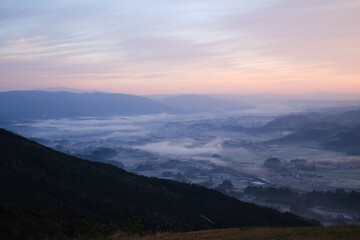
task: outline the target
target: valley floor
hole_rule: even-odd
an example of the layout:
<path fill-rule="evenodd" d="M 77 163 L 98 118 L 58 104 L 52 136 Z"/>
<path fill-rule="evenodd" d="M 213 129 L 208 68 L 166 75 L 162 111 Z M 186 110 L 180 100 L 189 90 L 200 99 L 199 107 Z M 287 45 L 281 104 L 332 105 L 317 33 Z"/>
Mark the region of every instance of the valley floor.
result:
<path fill-rule="evenodd" d="M 195 232 L 172 234 L 158 234 L 154 236 L 136 237 L 128 237 L 114 236 L 109 239 L 118 240 L 128 239 L 131 240 L 265 240 L 269 239 L 274 240 L 304 240 L 302 239 L 311 240 L 338 240 L 342 239 L 347 240 L 355 240 L 360 239 L 360 226 L 341 226 L 339 227 L 308 227 L 286 228 L 273 228 L 261 227 L 237 228 L 218 230 L 199 231 Z"/>

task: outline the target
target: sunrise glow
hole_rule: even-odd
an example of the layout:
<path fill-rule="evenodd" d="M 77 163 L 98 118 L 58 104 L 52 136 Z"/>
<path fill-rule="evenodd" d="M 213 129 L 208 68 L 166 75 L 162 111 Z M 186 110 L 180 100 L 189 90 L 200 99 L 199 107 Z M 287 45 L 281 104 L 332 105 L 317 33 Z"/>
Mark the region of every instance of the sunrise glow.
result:
<path fill-rule="evenodd" d="M 0 1 L 0 90 L 33 89 L 62 86 L 71 88 L 137 94 L 172 93 L 234 93 L 238 94 L 267 92 L 285 94 L 320 92 L 343 93 L 360 93 L 360 1 L 355 0 L 285 1 L 274 0 L 246 1 L 233 0 L 225 1 L 173 1 L 163 0 L 149 1 L 145 0 L 133 1 L 39 1 Z"/>

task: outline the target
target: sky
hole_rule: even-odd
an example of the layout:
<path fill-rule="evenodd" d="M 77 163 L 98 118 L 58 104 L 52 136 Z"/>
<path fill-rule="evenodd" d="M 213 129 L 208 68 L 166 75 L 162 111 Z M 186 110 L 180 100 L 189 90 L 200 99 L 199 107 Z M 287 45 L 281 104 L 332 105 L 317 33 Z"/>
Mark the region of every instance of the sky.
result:
<path fill-rule="evenodd" d="M 257 93 L 298 94 L 316 92 L 345 93 L 360 93 L 360 0 L 191 0 L 63 0 L 59 1 L 39 0 L 0 0 L 0 91 L 57 87 L 62 87 L 134 94 L 165 94 L 188 93 L 211 94 L 242 94 Z"/>

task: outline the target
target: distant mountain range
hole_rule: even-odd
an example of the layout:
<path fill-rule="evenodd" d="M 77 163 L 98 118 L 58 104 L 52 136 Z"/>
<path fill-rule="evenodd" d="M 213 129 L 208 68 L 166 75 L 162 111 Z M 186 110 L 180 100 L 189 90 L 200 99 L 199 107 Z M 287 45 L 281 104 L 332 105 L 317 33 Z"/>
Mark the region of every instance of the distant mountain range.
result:
<path fill-rule="evenodd" d="M 86 117 L 84 116 L 97 117 L 101 117 L 119 115 L 129 115 L 152 114 L 167 112 L 171 110 L 169 107 L 155 101 L 142 97 L 131 95 L 116 93 L 103 93 L 99 92 L 87 93 L 59 92 L 35 91 L 11 91 L 9 92 L 0 92 L 0 118 L 3 120 L 20 120 L 46 118 Z"/>
<path fill-rule="evenodd" d="M 312 224 L 297 216 L 287 213 L 281 213 L 276 210 L 248 203 L 226 196 L 219 192 L 195 185 L 172 181 L 146 177 L 137 175 L 108 164 L 84 160 L 58 152 L 0 128 L 0 239 L 54 239 L 54 236 L 77 237 L 83 235 L 94 237 L 98 234 L 108 234 L 119 228 L 123 230 L 138 233 L 144 230 L 161 231 L 171 230 L 179 231 L 246 226 L 308 226 Z"/>
<path fill-rule="evenodd" d="M 243 102 L 238 101 L 234 100 L 227 100 L 209 96 L 205 95 L 189 94 L 184 95 L 172 96 L 157 100 L 160 103 L 168 106 L 176 110 L 184 112 L 198 112 L 205 111 L 238 110 L 254 108 L 252 106 Z"/>
<path fill-rule="evenodd" d="M 37 90 L 0 92 L 0 118 L 2 121 L 9 120 L 23 120 L 78 117 L 102 117 L 122 115 L 132 115 L 155 114 L 167 112 L 170 113 L 186 113 L 220 111 L 239 110 L 252 108 L 252 106 L 239 101 L 221 99 L 204 95 L 188 95 L 172 96 L 154 100 L 144 97 L 133 95 L 114 93 L 92 92 L 78 92 L 74 90 L 65 88 L 57 88 L 44 91 Z"/>

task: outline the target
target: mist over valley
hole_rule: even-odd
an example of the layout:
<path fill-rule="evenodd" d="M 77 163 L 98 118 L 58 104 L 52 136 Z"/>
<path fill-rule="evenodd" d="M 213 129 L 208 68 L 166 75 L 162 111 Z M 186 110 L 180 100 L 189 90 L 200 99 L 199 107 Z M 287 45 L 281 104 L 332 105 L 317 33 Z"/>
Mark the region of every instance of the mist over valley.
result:
<path fill-rule="evenodd" d="M 270 103 L 279 107 L 261 112 L 261 104 L 254 102 L 248 103 L 245 109 L 242 100 L 238 108 L 206 107 L 184 111 L 189 102 L 186 96 L 184 108 L 175 108 L 173 103 L 166 105 L 166 98 L 160 101 L 166 111 L 153 114 L 145 114 L 137 106 L 127 105 L 127 111 L 133 114 L 116 115 L 116 111 L 109 116 L 100 116 L 104 112 L 98 112 L 96 104 L 91 110 L 95 116 L 83 116 L 54 118 L 50 116 L 24 116 L 4 122 L 3 127 L 62 152 L 85 159 L 107 163 L 141 175 L 161 178 L 196 184 L 217 190 L 241 200 L 276 208 L 282 211 L 290 211 L 308 218 L 314 218 L 326 225 L 343 224 L 355 224 L 359 222 L 360 216 L 357 207 L 348 208 L 342 207 L 341 201 L 330 206 L 310 203 L 301 207 L 295 207 L 298 200 L 294 199 L 293 195 L 305 197 L 315 191 L 325 192 L 343 189 L 347 192 L 360 190 L 360 130 L 360 111 L 350 102 L 345 107 L 342 101 L 333 103 L 331 107 L 314 110 L 314 106 L 306 110 L 290 101 L 275 101 Z M 289 189 L 293 194 L 283 196 L 275 189 Z M 195 98 L 209 99 L 210 97 L 199 95 Z M 331 197 L 326 195 L 324 202 L 330 201 Z M 262 194 L 263 189 L 270 189 L 266 194 Z M 71 93 L 76 98 L 81 93 Z M 106 98 L 107 93 L 97 94 Z M 274 159 L 274 163 L 268 163 L 269 159 Z M 46 92 L 41 95 L 52 94 L 59 94 Z M 177 98 L 180 105 L 183 98 Z M 6 112 L 6 108 L 2 108 L 1 112 Z M 19 101 L 20 110 L 23 102 Z M 224 101 L 218 98 L 217 102 Z M 288 108 L 294 111 L 287 112 Z"/>

